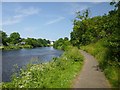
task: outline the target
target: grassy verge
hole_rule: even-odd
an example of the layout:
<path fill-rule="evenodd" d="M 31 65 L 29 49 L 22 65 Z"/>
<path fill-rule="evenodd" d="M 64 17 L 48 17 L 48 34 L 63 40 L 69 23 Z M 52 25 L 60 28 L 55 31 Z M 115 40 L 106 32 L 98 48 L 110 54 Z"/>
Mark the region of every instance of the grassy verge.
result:
<path fill-rule="evenodd" d="M 12 46 L 2 46 L 2 48 L 0 49 L 5 50 L 15 50 L 23 48 L 34 48 L 30 45 L 19 45 L 15 46 L 11 45 Z"/>
<path fill-rule="evenodd" d="M 40 64 L 34 65 L 28 65 L 26 69 L 21 69 L 21 71 L 18 77 L 15 73 L 13 76 L 12 81 L 8 83 L 4 83 L 2 84 L 3 88 L 71 88 L 72 82 L 73 80 L 79 72 L 82 67 L 83 63 L 83 56 L 82 56 L 77 48 L 73 47 L 70 46 L 63 54 L 60 58 L 54 58 L 51 62 L 47 63 Z"/>
<path fill-rule="evenodd" d="M 83 46 L 80 48 L 86 51 L 94 56 L 95 56 L 95 57 L 99 62 L 100 67 L 104 72 L 107 78 L 113 87 L 118 87 L 120 82 L 119 81 L 119 75 L 118 77 L 119 71 L 119 62 L 116 62 L 114 57 L 113 59 L 109 49 L 108 48 L 104 46 L 104 40 L 101 40 L 96 43 L 93 43 L 86 46 Z"/>

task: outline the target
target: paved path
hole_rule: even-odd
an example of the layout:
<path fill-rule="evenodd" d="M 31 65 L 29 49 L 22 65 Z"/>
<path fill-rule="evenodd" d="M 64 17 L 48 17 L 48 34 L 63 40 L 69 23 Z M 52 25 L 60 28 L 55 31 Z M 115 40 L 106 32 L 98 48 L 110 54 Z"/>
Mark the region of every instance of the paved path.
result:
<path fill-rule="evenodd" d="M 102 72 L 101 71 L 98 66 L 98 63 L 96 59 L 95 61 L 95 58 L 91 55 L 87 53 L 84 51 L 80 50 L 80 51 L 85 58 L 84 65 L 81 72 L 80 73 L 76 78 L 76 80 L 75 78 L 73 85 L 74 83 L 73 88 L 110 88 L 110 84 L 109 83 L 105 77 L 104 73 Z"/>

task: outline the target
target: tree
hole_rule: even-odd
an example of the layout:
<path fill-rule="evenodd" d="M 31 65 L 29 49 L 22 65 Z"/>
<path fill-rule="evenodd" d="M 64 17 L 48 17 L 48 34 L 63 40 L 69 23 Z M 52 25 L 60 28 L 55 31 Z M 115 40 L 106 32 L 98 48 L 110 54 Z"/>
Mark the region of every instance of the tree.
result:
<path fill-rule="evenodd" d="M 70 39 L 67 37 L 64 38 L 65 42 L 66 41 Z"/>
<path fill-rule="evenodd" d="M 61 38 L 59 39 L 54 42 L 53 47 L 57 49 L 66 50 L 68 48 L 66 47 L 70 45 L 70 43 L 67 37 L 63 38 L 65 39 Z"/>
<path fill-rule="evenodd" d="M 40 39 L 30 38 L 26 38 L 28 39 L 24 40 L 28 46 L 29 45 L 30 45 L 34 47 L 44 47 L 48 46 L 49 42 L 49 40 L 38 38 Z"/>
<path fill-rule="evenodd" d="M 71 32 L 71 41 L 70 39 L 71 43 L 75 46 L 79 46 L 78 47 L 81 45 L 86 45 L 86 44 L 88 40 L 89 39 L 85 37 L 88 35 L 85 35 L 86 32 L 88 28 L 88 21 L 86 21 L 90 18 L 88 17 L 89 15 L 89 11 L 87 10 L 82 13 L 78 12 L 76 13 L 76 17 L 73 22 L 74 26 L 73 28 L 73 32 Z"/>
<path fill-rule="evenodd" d="M 21 38 L 20 39 L 20 34 L 17 32 L 13 32 L 12 34 L 11 32 L 9 39 L 10 37 L 10 41 L 12 44 L 16 44 L 19 43 Z"/>
<path fill-rule="evenodd" d="M 2 44 L 6 46 L 7 44 L 7 34 L 5 32 L 1 31 L 0 32 L 0 44 L 2 41 Z"/>
<path fill-rule="evenodd" d="M 109 16 L 112 20 L 110 23 L 110 24 L 112 27 L 108 29 L 111 30 L 112 32 L 108 39 L 107 38 L 108 45 L 111 51 L 113 57 L 115 57 L 115 60 L 118 61 L 120 60 L 119 54 L 120 50 L 120 1 L 118 2 L 112 2 L 110 3 L 116 7 L 114 10 L 113 10 L 109 12 Z"/>

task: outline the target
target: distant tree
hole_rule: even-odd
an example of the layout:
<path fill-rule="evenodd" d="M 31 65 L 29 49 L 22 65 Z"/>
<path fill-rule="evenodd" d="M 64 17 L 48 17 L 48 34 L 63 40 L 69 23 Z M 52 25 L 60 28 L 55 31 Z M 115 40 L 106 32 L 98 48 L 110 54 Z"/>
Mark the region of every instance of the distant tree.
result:
<path fill-rule="evenodd" d="M 32 38 L 28 38 L 24 40 L 28 46 L 29 45 L 30 45 L 34 47 L 44 47 L 48 46 L 49 41 L 48 40 L 39 38 L 39 39 Z"/>
<path fill-rule="evenodd" d="M 66 40 L 66 41 L 70 39 L 67 37 L 65 37 L 64 40 Z"/>
<path fill-rule="evenodd" d="M 0 32 L 0 43 L 4 44 L 2 45 L 7 45 L 7 34 L 5 32 L 1 31 Z"/>
<path fill-rule="evenodd" d="M 50 44 L 50 40 L 47 40 L 47 44 Z"/>
<path fill-rule="evenodd" d="M 70 43 L 67 37 L 63 38 L 65 39 L 61 38 L 59 39 L 54 42 L 53 47 L 57 49 L 65 50 L 67 47 L 68 45 L 69 47 Z"/>
<path fill-rule="evenodd" d="M 20 34 L 17 32 L 13 32 L 12 34 L 11 32 L 9 39 L 10 37 L 10 41 L 12 44 L 16 44 L 19 43 L 21 38 L 20 39 Z"/>

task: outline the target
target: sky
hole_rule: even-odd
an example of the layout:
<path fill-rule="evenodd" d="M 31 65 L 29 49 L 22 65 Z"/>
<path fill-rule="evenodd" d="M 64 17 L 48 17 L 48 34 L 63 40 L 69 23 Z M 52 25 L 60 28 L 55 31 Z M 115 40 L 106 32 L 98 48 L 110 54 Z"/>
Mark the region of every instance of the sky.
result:
<path fill-rule="evenodd" d="M 75 12 L 78 11 L 84 11 L 85 9 L 89 9 L 90 11 L 90 17 L 99 16 L 106 14 L 111 10 L 115 8 L 114 7 L 109 5 L 109 2 L 3 2 L 2 5 L 2 23 L 0 23 L 0 29 L 1 29 L 9 35 L 14 32 L 18 32 L 21 36 L 23 38 L 31 37 L 32 38 L 44 38 L 52 41 L 56 40 L 60 38 L 69 37 L 70 39 L 70 31 L 71 33 L 73 29 L 73 22 L 72 22 L 75 17 Z M 1 4 L 0 6 L 1 8 Z"/>

